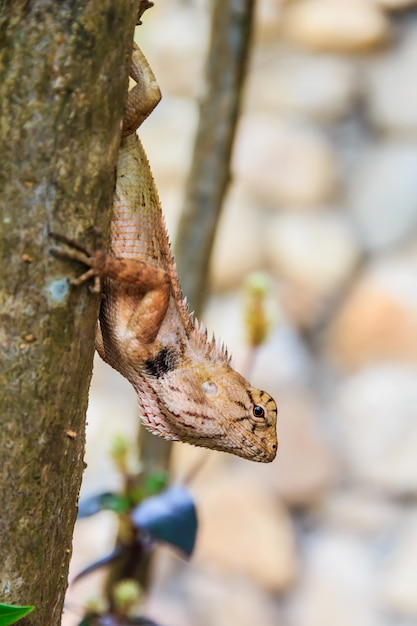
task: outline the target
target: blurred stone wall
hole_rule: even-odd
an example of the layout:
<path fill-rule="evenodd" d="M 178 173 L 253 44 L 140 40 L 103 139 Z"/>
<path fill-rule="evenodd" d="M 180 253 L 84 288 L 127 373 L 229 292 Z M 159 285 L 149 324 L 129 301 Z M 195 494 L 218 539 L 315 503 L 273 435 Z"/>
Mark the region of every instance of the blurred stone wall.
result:
<path fill-rule="evenodd" d="M 188 565 L 162 550 L 146 612 L 166 626 L 408 626 L 417 624 L 417 199 L 417 5 L 409 0 L 258 0 L 253 53 L 233 160 L 233 180 L 221 221 L 211 267 L 213 294 L 203 321 L 229 344 L 238 366 L 245 362 L 246 352 L 242 316 L 242 284 L 250 272 L 266 271 L 270 276 L 273 325 L 268 343 L 260 350 L 250 379 L 276 396 L 279 407 L 279 451 L 275 463 L 263 467 L 233 457 L 177 445 L 174 474 L 181 481 L 197 462 L 206 461 L 189 484 L 199 506 L 200 530 L 195 557 Z M 208 0 L 161 0 L 145 16 L 138 37 L 161 86 L 165 98 L 143 128 L 142 136 L 152 165 L 171 232 L 175 231 L 197 118 L 196 99 L 204 87 L 202 74 L 208 34 Z M 135 396 L 99 362 L 91 400 L 88 463 L 84 490 L 90 492 L 116 483 L 106 456 L 106 434 L 135 428 Z M 85 552 L 96 529 L 79 525 L 74 563 L 89 562 Z"/>

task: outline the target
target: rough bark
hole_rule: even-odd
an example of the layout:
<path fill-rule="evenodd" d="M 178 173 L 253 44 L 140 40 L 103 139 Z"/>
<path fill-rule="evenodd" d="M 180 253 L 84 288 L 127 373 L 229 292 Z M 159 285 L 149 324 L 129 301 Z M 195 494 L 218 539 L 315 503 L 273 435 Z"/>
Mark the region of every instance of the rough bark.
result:
<path fill-rule="evenodd" d="M 121 120 L 128 79 L 128 67 L 138 0 L 1 0 L 0 5 L 0 473 L 1 497 L 0 532 L 0 603 L 36 605 L 36 610 L 21 622 L 27 626 L 53 626 L 60 623 L 70 555 L 77 496 L 83 471 L 84 425 L 92 363 L 99 299 L 84 288 L 70 289 L 67 278 L 81 272 L 81 268 L 51 256 L 48 230 L 53 230 L 93 242 L 87 228 L 95 223 L 106 230 L 110 215 Z"/>

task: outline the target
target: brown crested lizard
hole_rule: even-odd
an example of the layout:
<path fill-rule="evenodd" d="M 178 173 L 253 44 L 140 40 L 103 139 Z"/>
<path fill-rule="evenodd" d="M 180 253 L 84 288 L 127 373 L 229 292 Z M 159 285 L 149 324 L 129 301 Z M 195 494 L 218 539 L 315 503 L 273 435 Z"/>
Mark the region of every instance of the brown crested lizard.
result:
<path fill-rule="evenodd" d="M 135 45 L 132 59 L 131 74 L 136 83 L 128 95 L 117 169 L 117 178 L 108 254 L 99 246 L 93 252 L 63 235 L 51 235 L 70 247 L 54 251 L 60 256 L 81 262 L 90 269 L 70 283 L 78 285 L 92 277 L 101 277 L 103 293 L 96 347 L 101 357 L 130 381 L 136 391 L 144 424 L 151 432 L 167 439 L 181 441 L 212 449 L 229 452 L 253 461 L 270 462 L 275 458 L 277 447 L 276 425 L 277 415 L 276 403 L 268 393 L 258 390 L 232 368 L 227 351 L 207 336 L 207 331 L 190 316 L 180 286 L 168 239 L 157 193 L 148 162 L 136 130 L 160 100 L 160 91 L 152 72 L 139 49 Z"/>

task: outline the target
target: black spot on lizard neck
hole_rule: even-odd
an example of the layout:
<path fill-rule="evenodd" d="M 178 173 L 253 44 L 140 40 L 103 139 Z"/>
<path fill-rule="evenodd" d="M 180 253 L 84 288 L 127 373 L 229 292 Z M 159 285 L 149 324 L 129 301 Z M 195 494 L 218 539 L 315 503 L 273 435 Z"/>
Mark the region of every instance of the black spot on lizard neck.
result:
<path fill-rule="evenodd" d="M 154 358 L 145 361 L 145 367 L 148 374 L 156 378 L 159 378 L 170 371 L 175 369 L 177 365 L 179 356 L 177 352 L 171 349 L 167 348 L 162 348 L 155 356 Z"/>

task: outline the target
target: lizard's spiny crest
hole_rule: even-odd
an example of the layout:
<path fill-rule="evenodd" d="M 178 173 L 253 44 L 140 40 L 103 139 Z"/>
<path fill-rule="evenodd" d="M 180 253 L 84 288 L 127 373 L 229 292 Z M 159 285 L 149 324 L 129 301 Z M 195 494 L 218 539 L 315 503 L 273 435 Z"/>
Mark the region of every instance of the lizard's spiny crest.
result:
<path fill-rule="evenodd" d="M 214 335 L 209 339 L 207 330 L 203 323 L 195 320 L 191 331 L 190 342 L 192 349 L 201 354 L 205 358 L 211 361 L 223 363 L 229 365 L 231 364 L 231 358 L 226 347 L 223 343 L 217 341 Z"/>

